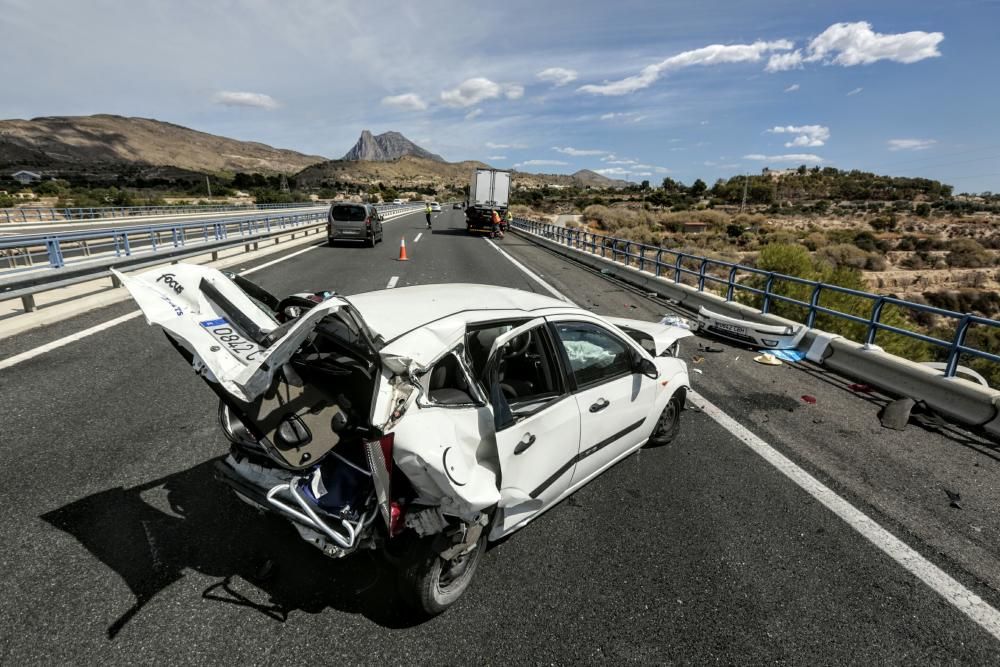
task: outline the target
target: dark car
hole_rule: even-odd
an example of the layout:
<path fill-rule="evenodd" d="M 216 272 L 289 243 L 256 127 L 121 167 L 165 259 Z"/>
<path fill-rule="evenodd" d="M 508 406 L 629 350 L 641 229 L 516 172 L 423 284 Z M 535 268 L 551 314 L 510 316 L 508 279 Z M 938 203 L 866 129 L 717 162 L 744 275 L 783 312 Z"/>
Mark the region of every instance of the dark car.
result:
<path fill-rule="evenodd" d="M 374 247 L 377 242 L 383 240 L 382 217 L 373 205 L 358 203 L 333 203 L 328 215 L 328 241 L 331 243 L 339 241 L 357 241 L 365 243 L 370 247 Z"/>

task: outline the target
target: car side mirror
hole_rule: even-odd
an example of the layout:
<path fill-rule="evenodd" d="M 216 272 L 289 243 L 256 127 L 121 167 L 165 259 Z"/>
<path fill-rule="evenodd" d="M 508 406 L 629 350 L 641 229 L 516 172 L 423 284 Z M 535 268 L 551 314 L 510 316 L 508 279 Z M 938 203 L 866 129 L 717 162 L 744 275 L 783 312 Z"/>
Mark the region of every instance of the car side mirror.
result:
<path fill-rule="evenodd" d="M 636 370 L 643 375 L 655 380 L 659 377 L 659 372 L 655 364 L 650 360 L 642 356 L 638 356 L 638 362 L 636 365 Z"/>

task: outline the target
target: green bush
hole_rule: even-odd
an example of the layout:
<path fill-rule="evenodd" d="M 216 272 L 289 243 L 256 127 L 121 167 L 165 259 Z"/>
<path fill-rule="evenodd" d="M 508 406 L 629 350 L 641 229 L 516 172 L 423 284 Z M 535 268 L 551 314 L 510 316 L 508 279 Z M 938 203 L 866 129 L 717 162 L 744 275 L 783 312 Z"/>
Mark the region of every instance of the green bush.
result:
<path fill-rule="evenodd" d="M 995 262 L 993 255 L 979 243 L 972 239 L 956 239 L 950 243 L 949 251 L 945 259 L 949 267 L 974 268 L 992 266 Z"/>

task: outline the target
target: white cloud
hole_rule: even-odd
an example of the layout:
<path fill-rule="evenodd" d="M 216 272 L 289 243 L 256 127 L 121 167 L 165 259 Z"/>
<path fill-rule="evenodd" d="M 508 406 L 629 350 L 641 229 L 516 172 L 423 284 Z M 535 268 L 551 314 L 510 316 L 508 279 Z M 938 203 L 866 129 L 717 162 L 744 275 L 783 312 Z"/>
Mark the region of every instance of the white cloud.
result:
<path fill-rule="evenodd" d="M 456 107 L 469 107 L 489 99 L 494 99 L 503 95 L 509 99 L 518 99 L 524 95 L 524 87 L 517 84 L 499 84 L 483 77 L 476 77 L 465 80 L 457 88 L 441 91 L 440 98 L 446 105 Z"/>
<path fill-rule="evenodd" d="M 502 143 L 486 142 L 485 147 L 493 149 L 523 149 L 527 146 L 520 144 L 508 144 Z"/>
<path fill-rule="evenodd" d="M 797 49 L 791 52 L 771 55 L 765 68 L 766 72 L 774 72 L 785 71 L 793 69 L 798 69 L 802 67 L 803 57 L 801 51 Z"/>
<path fill-rule="evenodd" d="M 797 154 L 772 155 L 754 154 L 743 155 L 743 159 L 756 161 L 779 162 L 792 162 L 807 163 L 812 162 L 817 163 L 824 162 L 823 158 L 813 154 Z"/>
<path fill-rule="evenodd" d="M 512 100 L 519 99 L 524 96 L 524 87 L 517 84 L 506 84 L 504 87 L 504 94 L 507 98 Z"/>
<path fill-rule="evenodd" d="M 797 135 L 793 140 L 785 143 L 785 147 L 816 147 L 823 146 L 830 136 L 829 128 L 821 125 L 790 126 L 777 126 L 767 130 L 768 133 L 783 134 L 784 133 Z"/>
<path fill-rule="evenodd" d="M 235 106 L 257 108 L 269 110 L 277 109 L 280 105 L 276 100 L 269 95 L 261 93 L 232 91 L 220 91 L 213 96 L 213 100 L 216 104 L 220 104 L 226 106 Z"/>
<path fill-rule="evenodd" d="M 404 110 L 415 111 L 427 110 L 427 103 L 418 95 L 414 93 L 406 93 L 404 94 L 384 97 L 380 102 L 384 105 Z"/>
<path fill-rule="evenodd" d="M 648 117 L 645 115 L 641 115 L 637 112 L 613 112 L 602 114 L 599 119 L 608 121 L 615 120 L 631 123 L 637 123 Z"/>
<path fill-rule="evenodd" d="M 610 168 L 593 169 L 597 173 L 606 176 L 623 176 L 630 175 L 632 171 L 628 171 L 620 167 L 612 167 Z"/>
<path fill-rule="evenodd" d="M 634 160 L 624 159 L 616 159 L 612 160 L 602 160 L 608 164 L 623 165 L 634 165 L 638 162 Z"/>
<path fill-rule="evenodd" d="M 874 32 L 870 23 L 863 21 L 852 23 L 835 23 L 809 43 L 809 56 L 805 59 L 810 62 L 816 61 L 844 66 L 866 65 L 882 60 L 908 64 L 941 55 L 937 47 L 944 38 L 943 33 L 916 31 L 894 34 L 883 34 Z"/>
<path fill-rule="evenodd" d="M 465 119 L 467 120 L 471 120 L 477 117 L 482 114 L 482 109 L 477 108 L 466 114 Z"/>
<path fill-rule="evenodd" d="M 697 65 L 713 65 L 746 62 L 758 62 L 767 52 L 793 49 L 794 44 L 786 39 L 768 42 L 760 41 L 749 44 L 722 45 L 716 44 L 677 54 L 657 63 L 643 68 L 639 74 L 619 80 L 598 85 L 592 84 L 581 86 L 578 91 L 594 94 L 612 96 L 625 95 L 650 86 L 659 79 L 662 74 Z"/>
<path fill-rule="evenodd" d="M 935 139 L 892 139 L 887 142 L 890 151 L 909 150 L 924 150 L 930 148 L 937 143 Z"/>
<path fill-rule="evenodd" d="M 577 79 L 578 74 L 575 70 L 558 67 L 551 67 L 537 73 L 536 76 L 539 80 L 546 82 L 551 83 L 556 87 L 564 86 Z"/>
<path fill-rule="evenodd" d="M 552 150 L 571 156 L 583 156 L 606 155 L 608 151 L 592 149 L 579 149 L 571 147 L 553 147 Z"/>
<path fill-rule="evenodd" d="M 858 94 L 862 92 L 864 88 L 860 87 L 856 87 L 858 88 L 853 89 L 847 93 L 846 92 L 846 96 L 853 96 Z"/>
<path fill-rule="evenodd" d="M 508 156 L 502 155 L 493 155 L 495 156 L 490 156 L 486 159 L 493 160 L 506 160 Z"/>
<path fill-rule="evenodd" d="M 568 163 L 560 160 L 536 159 L 532 159 L 515 164 L 514 167 L 525 166 L 563 166 L 568 165 Z"/>
<path fill-rule="evenodd" d="M 791 85 L 784 89 L 784 92 L 788 93 L 797 91 L 800 89 L 800 85 L 796 83 Z"/>

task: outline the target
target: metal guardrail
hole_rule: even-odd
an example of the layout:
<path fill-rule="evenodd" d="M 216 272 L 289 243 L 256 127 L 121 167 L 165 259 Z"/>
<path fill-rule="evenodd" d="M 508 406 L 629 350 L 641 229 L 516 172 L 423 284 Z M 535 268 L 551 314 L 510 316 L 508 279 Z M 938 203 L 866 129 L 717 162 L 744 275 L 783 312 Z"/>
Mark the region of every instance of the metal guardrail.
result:
<path fill-rule="evenodd" d="M 967 354 L 1000 364 L 1000 354 L 967 346 L 966 337 L 971 325 L 982 325 L 1000 329 L 1000 321 L 907 301 L 891 297 L 763 270 L 752 267 L 576 229 L 572 229 L 516 217 L 512 226 L 570 247 L 586 251 L 680 283 L 688 277 L 702 293 L 708 284 L 723 287 L 725 301 L 734 302 L 739 291 L 762 296 L 761 312 L 767 314 L 777 301 L 793 304 L 808 310 L 804 325 L 813 329 L 817 315 L 824 314 L 868 327 L 863 344 L 874 347 L 879 331 L 885 331 L 925 342 L 947 350 L 944 376 L 950 378 L 955 376 L 961 354 Z M 945 340 L 917 331 L 900 328 L 880 321 L 887 306 L 895 306 L 953 320 L 956 326 L 953 339 Z M 871 309 L 867 318 L 822 306 L 821 299 L 823 294 L 838 293 L 871 301 Z M 808 301 L 793 298 L 777 292 L 776 287 L 789 283 L 807 286 L 811 290 Z M 739 282 L 748 274 L 762 278 L 763 288 Z"/>
<path fill-rule="evenodd" d="M 176 215 L 188 213 L 205 213 L 250 210 L 256 211 L 320 206 L 324 203 L 310 202 L 297 202 L 285 204 L 207 205 L 175 205 L 116 207 L 38 207 L 31 206 L 10 208 L 0 208 L 0 223 L 41 222 L 49 221 L 58 222 L 101 219 L 109 219 L 158 215 Z"/>
<path fill-rule="evenodd" d="M 298 212 L 293 209 L 272 214 L 257 212 L 240 216 L 150 224 L 85 231 L 73 231 L 48 234 L 33 234 L 0 238 L 0 268 L 0 277 L 45 267 L 57 269 L 106 257 L 130 257 L 139 253 L 151 254 L 166 249 L 176 249 L 196 244 L 227 240 L 230 236 L 251 237 L 269 233 L 275 228 L 279 230 L 316 222 L 325 219 L 327 210 Z M 384 215 L 417 207 L 416 205 L 387 205 L 376 208 Z"/>

